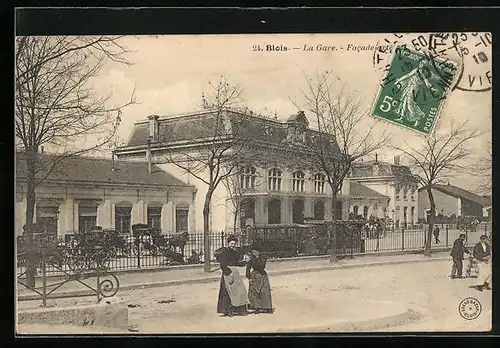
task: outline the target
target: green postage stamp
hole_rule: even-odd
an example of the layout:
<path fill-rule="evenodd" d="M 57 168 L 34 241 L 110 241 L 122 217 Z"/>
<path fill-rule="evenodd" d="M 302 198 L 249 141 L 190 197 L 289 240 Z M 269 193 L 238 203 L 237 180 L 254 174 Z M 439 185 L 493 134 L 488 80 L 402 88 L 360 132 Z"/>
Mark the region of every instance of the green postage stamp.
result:
<path fill-rule="evenodd" d="M 447 59 L 429 56 L 409 49 L 405 46 L 398 46 L 387 70 L 387 74 L 383 80 L 372 109 L 372 116 L 407 128 L 425 135 L 429 135 L 433 132 L 446 97 L 447 93 L 451 89 L 458 74 L 458 63 Z"/>

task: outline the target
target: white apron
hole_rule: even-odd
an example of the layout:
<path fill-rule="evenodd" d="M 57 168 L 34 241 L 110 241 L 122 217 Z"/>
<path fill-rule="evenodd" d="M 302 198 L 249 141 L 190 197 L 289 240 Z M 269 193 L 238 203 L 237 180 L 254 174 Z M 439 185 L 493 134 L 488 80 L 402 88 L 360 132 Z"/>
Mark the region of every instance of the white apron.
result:
<path fill-rule="evenodd" d="M 229 295 L 231 300 L 231 304 L 236 307 L 245 305 L 249 304 L 248 296 L 247 291 L 242 278 L 239 272 L 236 267 L 230 267 L 232 273 L 229 275 L 224 275 L 224 281 L 225 287 Z"/>
<path fill-rule="evenodd" d="M 478 271 L 478 281 L 477 286 L 482 285 L 485 283 L 491 283 L 491 264 L 492 263 L 488 262 L 477 261 Z"/>

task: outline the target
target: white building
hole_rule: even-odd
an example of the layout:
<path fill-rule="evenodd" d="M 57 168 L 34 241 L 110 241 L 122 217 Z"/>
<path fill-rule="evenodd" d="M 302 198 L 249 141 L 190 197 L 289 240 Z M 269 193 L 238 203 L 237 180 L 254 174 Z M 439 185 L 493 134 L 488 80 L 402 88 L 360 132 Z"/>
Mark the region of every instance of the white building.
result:
<path fill-rule="evenodd" d="M 488 217 L 488 210 L 491 206 L 491 198 L 478 195 L 449 183 L 447 185 L 437 184 L 433 186 L 432 191 L 436 208 L 436 215 L 450 216 L 477 217 Z M 430 203 L 426 189 L 421 188 L 419 191 L 419 201 L 420 209 L 419 218 L 426 219 L 426 211 L 430 210 Z"/>
<path fill-rule="evenodd" d="M 334 212 L 341 218 L 347 219 L 349 208 L 349 180 L 345 182 L 339 196 L 336 210 L 332 205 L 332 194 L 324 173 L 311 164 L 312 155 L 308 153 L 304 142 L 325 140 L 330 144 L 333 152 L 338 151 L 337 143 L 328 135 L 321 135 L 308 127 L 308 121 L 303 112 L 291 116 L 285 121 L 260 117 L 247 113 L 226 110 L 222 115 L 207 111 L 168 117 L 151 116 L 143 121 L 136 122 L 126 145 L 115 150 L 116 157 L 143 162 L 144 167 L 148 161 L 162 167 L 176 177 L 196 187 L 198 193 L 196 199 L 196 229 L 198 233 L 203 231 L 203 208 L 208 186 L 209 170 L 205 164 L 202 171 L 195 171 L 196 159 L 228 144 L 227 156 L 232 156 L 237 153 L 232 163 L 236 163 L 240 174 L 231 182 L 221 182 L 214 192 L 211 207 L 211 230 L 215 232 L 243 227 L 248 224 L 267 225 L 302 223 L 305 219 L 330 220 Z M 240 144 L 235 140 L 237 132 L 245 137 L 245 144 Z M 184 167 L 191 166 L 191 174 L 180 168 L 179 164 Z M 178 166 L 172 163 L 172 158 L 177 157 Z M 240 148 L 238 152 L 232 152 L 236 147 Z"/>
<path fill-rule="evenodd" d="M 147 166 L 140 164 L 93 157 L 71 157 L 56 165 L 50 175 L 36 187 L 36 201 L 34 222 L 43 225 L 46 232 L 62 236 L 98 226 L 108 229 L 115 229 L 122 233 L 131 233 L 131 225 L 138 223 L 146 223 L 154 227 L 160 227 L 162 231 L 170 233 L 188 231 L 195 223 L 194 200 L 196 191 L 194 187 L 186 184 L 157 167 L 153 166 L 150 174 Z M 26 218 L 26 162 L 24 153 L 16 153 L 16 193 L 15 230 L 17 234 L 22 233 Z M 40 164 L 47 169 L 52 165 L 54 157 L 43 153 L 40 157 Z M 40 178 L 44 173 L 38 173 Z"/>
<path fill-rule="evenodd" d="M 400 227 L 417 223 L 419 215 L 418 194 L 418 182 L 413 176 L 409 167 L 399 164 L 399 157 L 394 157 L 394 163 L 389 163 L 376 160 L 358 163 L 353 166 L 350 180 L 355 181 L 388 198 L 388 204 L 381 207 L 380 203 L 373 200 L 368 206 L 369 215 L 388 217 L 394 221 L 397 227 Z"/>

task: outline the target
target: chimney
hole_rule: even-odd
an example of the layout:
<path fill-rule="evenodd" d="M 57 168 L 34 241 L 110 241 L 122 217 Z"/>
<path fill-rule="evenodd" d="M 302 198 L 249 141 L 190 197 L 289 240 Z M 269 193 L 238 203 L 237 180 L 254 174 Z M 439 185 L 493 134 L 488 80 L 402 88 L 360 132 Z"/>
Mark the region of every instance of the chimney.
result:
<path fill-rule="evenodd" d="M 305 116 L 305 115 L 304 111 L 298 111 L 298 115 L 301 116 Z"/>
<path fill-rule="evenodd" d="M 394 163 L 395 165 L 399 165 L 400 163 L 400 156 L 394 156 Z"/>
<path fill-rule="evenodd" d="M 158 141 L 159 125 L 159 116 L 155 115 L 152 115 L 148 117 L 149 121 L 149 139 L 154 142 Z"/>

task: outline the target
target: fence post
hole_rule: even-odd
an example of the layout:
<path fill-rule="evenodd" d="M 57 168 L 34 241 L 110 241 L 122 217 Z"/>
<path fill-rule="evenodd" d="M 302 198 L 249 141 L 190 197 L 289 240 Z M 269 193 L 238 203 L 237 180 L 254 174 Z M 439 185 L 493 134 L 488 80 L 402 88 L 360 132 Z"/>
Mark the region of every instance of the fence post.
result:
<path fill-rule="evenodd" d="M 350 257 L 353 258 L 353 232 L 352 230 L 348 232 L 350 232 L 350 238 L 351 250 Z"/>
<path fill-rule="evenodd" d="M 222 229 L 221 234 L 221 247 L 224 247 L 224 232 Z"/>
<path fill-rule="evenodd" d="M 139 235 L 136 236 L 137 254 L 137 268 L 141 268 L 140 251 L 141 236 Z"/>
<path fill-rule="evenodd" d="M 405 230 L 404 227 L 401 231 L 402 249 L 400 250 L 404 250 L 405 248 Z"/>
<path fill-rule="evenodd" d="M 424 226 L 423 230 L 424 232 L 424 243 L 423 247 L 425 250 L 427 239 L 427 230 Z"/>
<path fill-rule="evenodd" d="M 96 272 L 97 288 L 97 303 L 99 303 L 101 298 L 100 297 L 101 288 L 100 285 L 100 272 L 98 264 L 97 266 L 96 264 L 97 268 Z"/>
<path fill-rule="evenodd" d="M 47 297 L 46 292 L 46 267 L 45 256 L 45 252 L 46 251 L 42 250 L 42 299 L 44 309 L 46 306 L 46 301 Z M 36 286 L 36 279 L 35 281 L 35 288 Z"/>
<path fill-rule="evenodd" d="M 449 243 L 449 227 L 450 226 L 446 225 L 446 237 L 445 235 L 446 239 L 445 237 L 446 241 L 446 247 L 448 247 Z"/>

